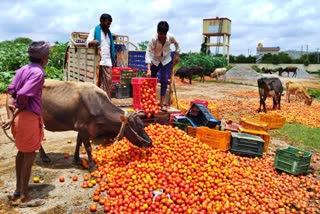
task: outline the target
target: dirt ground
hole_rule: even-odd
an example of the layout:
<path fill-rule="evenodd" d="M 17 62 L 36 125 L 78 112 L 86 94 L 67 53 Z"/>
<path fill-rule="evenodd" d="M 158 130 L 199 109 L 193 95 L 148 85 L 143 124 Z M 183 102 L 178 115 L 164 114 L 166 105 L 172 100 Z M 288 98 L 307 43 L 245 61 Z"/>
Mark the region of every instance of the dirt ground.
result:
<path fill-rule="evenodd" d="M 52 161 L 49 165 L 41 162 L 38 155 L 34 164 L 31 177 L 37 176 L 40 177 L 40 183 L 32 183 L 30 187 L 30 193 L 32 197 L 44 198 L 47 202 L 44 206 L 36 208 L 14 208 L 9 205 L 6 195 L 12 194 L 15 188 L 15 175 L 14 164 L 16 152 L 17 152 L 13 142 L 8 139 L 0 129 L 0 171 L 1 175 L 0 180 L 0 213 L 26 213 L 30 214 L 35 213 L 83 213 L 88 207 L 92 201 L 91 197 L 95 188 L 87 189 L 80 188 L 84 177 L 89 172 L 72 163 L 72 157 L 75 146 L 76 132 L 71 131 L 56 133 L 45 131 L 46 141 L 42 144 Z M 195 80 L 192 85 L 182 83 L 177 78 L 176 83 L 177 94 L 179 99 L 189 99 L 193 98 L 202 99 L 218 99 L 228 96 L 230 92 L 241 90 L 257 90 L 256 81 L 250 82 L 250 85 L 242 85 L 211 82 L 200 83 Z M 272 142 L 270 146 L 272 150 L 278 148 L 287 146 L 286 142 L 278 139 L 272 138 Z M 122 100 L 112 99 L 115 104 L 123 106 L 129 105 L 133 99 L 120 99 Z M 5 113 L 4 103 L 5 95 L 0 95 L 0 115 Z M 97 139 L 92 142 L 97 145 L 102 142 L 101 139 Z M 65 177 L 65 183 L 58 182 L 61 176 Z M 79 176 L 79 181 L 72 181 L 73 176 Z M 66 153 L 71 156 L 68 158 L 63 158 Z M 72 143 L 67 142 L 70 138 Z"/>

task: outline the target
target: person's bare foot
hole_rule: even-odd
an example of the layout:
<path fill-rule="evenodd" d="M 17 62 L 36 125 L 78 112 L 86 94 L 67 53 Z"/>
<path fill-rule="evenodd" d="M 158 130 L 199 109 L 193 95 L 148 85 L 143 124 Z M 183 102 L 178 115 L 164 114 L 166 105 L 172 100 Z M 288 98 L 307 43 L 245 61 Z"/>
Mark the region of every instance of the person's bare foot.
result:
<path fill-rule="evenodd" d="M 27 200 L 21 201 L 21 203 L 19 205 L 20 208 L 33 207 L 37 207 L 41 206 L 45 204 L 45 200 L 41 199 L 28 198 Z"/>

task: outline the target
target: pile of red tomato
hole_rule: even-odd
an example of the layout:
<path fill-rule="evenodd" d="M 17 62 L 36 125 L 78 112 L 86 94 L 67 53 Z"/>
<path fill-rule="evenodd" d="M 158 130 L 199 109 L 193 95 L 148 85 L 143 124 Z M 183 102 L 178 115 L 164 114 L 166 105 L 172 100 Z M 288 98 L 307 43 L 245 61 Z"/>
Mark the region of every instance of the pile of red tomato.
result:
<path fill-rule="evenodd" d="M 146 127 L 147 132 L 153 141 L 153 148 L 142 149 L 134 146 L 125 139 L 116 144 L 105 147 L 99 145 L 93 153 L 93 157 L 99 169 L 91 174 L 91 181 L 86 177 L 84 182 L 94 184 L 90 186 L 95 189 L 92 198 L 92 211 L 96 210 L 111 213 L 315 213 L 320 210 L 320 183 L 315 174 L 295 176 L 277 172 L 273 167 L 274 156 L 265 154 L 263 158 L 251 158 L 237 156 L 229 152 L 220 152 L 212 149 L 207 145 L 179 130 L 170 126 L 156 124 Z"/>

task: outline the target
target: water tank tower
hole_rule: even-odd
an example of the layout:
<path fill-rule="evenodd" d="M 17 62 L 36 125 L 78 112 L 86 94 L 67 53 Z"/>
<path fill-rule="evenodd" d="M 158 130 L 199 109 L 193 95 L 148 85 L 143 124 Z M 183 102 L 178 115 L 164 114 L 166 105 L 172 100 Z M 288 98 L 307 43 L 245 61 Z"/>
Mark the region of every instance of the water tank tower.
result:
<path fill-rule="evenodd" d="M 226 56 L 229 62 L 230 35 L 231 37 L 231 20 L 227 18 L 221 18 L 217 17 L 215 18 L 203 19 L 203 44 L 205 45 L 206 49 L 206 53 L 208 53 L 210 49 L 210 47 L 215 47 L 215 54 L 219 54 L 219 47 L 223 47 L 223 53 L 222 51 L 223 56 Z M 222 37 L 222 42 L 221 40 Z"/>

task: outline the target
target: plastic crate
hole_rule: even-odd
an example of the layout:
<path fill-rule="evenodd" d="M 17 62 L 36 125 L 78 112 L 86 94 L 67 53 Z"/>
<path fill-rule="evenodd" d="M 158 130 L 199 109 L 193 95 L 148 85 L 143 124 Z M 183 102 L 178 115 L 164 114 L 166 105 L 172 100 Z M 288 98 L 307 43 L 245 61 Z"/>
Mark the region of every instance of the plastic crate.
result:
<path fill-rule="evenodd" d="M 196 136 L 201 142 L 205 143 L 214 149 L 220 150 L 222 151 L 226 151 L 230 149 L 231 132 L 229 131 L 221 131 L 213 129 L 211 129 L 207 127 L 197 127 L 196 130 Z"/>
<path fill-rule="evenodd" d="M 145 81 L 149 81 L 152 85 L 153 88 L 154 86 L 154 90 L 156 93 L 157 85 L 157 79 L 155 78 L 139 78 L 135 77 L 137 78 L 132 78 L 131 81 L 133 92 L 132 96 L 133 98 L 133 103 L 132 105 L 135 110 L 142 110 L 142 105 L 141 101 L 142 97 L 141 91 L 141 87 L 144 82 Z"/>
<path fill-rule="evenodd" d="M 268 123 L 269 128 L 272 129 L 276 128 L 280 128 L 284 127 L 286 122 L 286 118 L 283 116 L 277 113 L 267 112 L 269 113 L 260 113 L 260 121 L 262 121 Z"/>
<path fill-rule="evenodd" d="M 291 147 L 289 147 L 285 149 L 280 149 L 276 150 L 276 153 L 274 161 L 274 166 L 275 168 L 286 172 L 290 174 L 296 175 L 306 173 L 309 168 L 312 154 L 309 152 L 301 150 L 297 148 Z"/>
<path fill-rule="evenodd" d="M 194 124 L 199 127 L 202 126 L 206 126 L 210 128 L 214 128 L 216 125 L 220 125 L 221 123 L 221 121 L 220 121 L 213 117 L 213 116 L 203 104 L 193 104 L 190 108 L 186 116 L 193 121 Z"/>
<path fill-rule="evenodd" d="M 196 136 L 196 132 L 197 128 L 196 127 L 188 126 L 187 127 L 187 133 L 190 137 L 191 136 L 195 138 Z"/>
<path fill-rule="evenodd" d="M 261 137 L 243 133 L 234 133 L 233 131 L 232 136 L 230 151 L 231 153 L 236 154 L 249 156 L 262 157 L 263 155 L 264 144 L 264 140 Z"/>
<path fill-rule="evenodd" d="M 199 99 L 195 99 L 193 100 L 192 100 L 190 104 L 191 104 L 191 106 L 194 104 L 203 104 L 207 109 L 208 105 L 208 101 Z"/>
<path fill-rule="evenodd" d="M 175 122 L 175 117 L 178 116 L 184 116 L 181 112 L 177 112 L 175 113 L 170 113 L 169 124 L 169 125 L 173 125 L 174 120 Z"/>
<path fill-rule="evenodd" d="M 270 143 L 271 136 L 267 132 L 263 131 L 248 129 L 246 129 L 242 127 L 240 127 L 239 130 L 240 133 L 245 133 L 261 137 L 264 141 L 264 147 L 263 152 L 267 153 L 268 151 L 268 150 Z"/>
<path fill-rule="evenodd" d="M 186 132 L 187 132 L 187 127 L 192 125 L 190 124 L 192 123 L 186 122 L 185 123 L 179 122 L 173 122 L 173 127 L 177 127 L 182 130 Z"/>
<path fill-rule="evenodd" d="M 238 132 L 238 131 L 240 127 L 240 125 L 236 123 L 232 123 L 234 122 L 230 123 L 226 123 L 221 125 L 223 126 L 224 124 L 224 130 L 228 130 L 234 132 Z"/>
<path fill-rule="evenodd" d="M 253 130 L 262 131 L 268 132 L 269 128 L 268 123 L 262 121 L 257 119 L 246 117 L 242 117 L 240 120 L 240 125 L 244 128 Z"/>
<path fill-rule="evenodd" d="M 119 99 L 128 98 L 130 97 L 130 88 L 125 85 L 122 85 L 117 83 L 112 85 L 111 98 L 115 98 Z"/>

